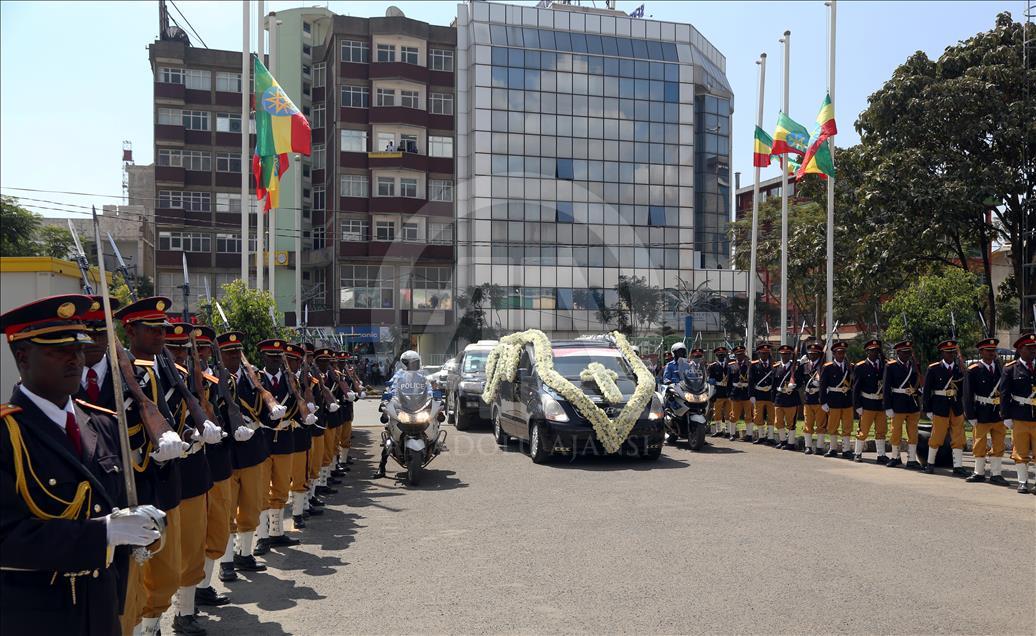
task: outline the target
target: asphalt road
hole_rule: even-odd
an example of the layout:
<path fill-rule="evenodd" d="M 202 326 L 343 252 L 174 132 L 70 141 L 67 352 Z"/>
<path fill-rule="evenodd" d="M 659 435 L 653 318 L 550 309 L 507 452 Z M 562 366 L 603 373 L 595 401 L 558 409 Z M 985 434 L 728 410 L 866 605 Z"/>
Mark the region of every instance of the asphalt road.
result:
<path fill-rule="evenodd" d="M 537 467 L 515 446 L 503 451 L 494 444 L 488 427 L 464 434 L 448 426 L 450 451 L 432 462 L 420 486 L 410 489 L 391 477 L 374 481 L 368 478 L 379 453 L 375 400 L 366 400 L 358 410 L 354 444 L 360 458 L 323 517 L 311 519 L 301 546 L 267 554 L 269 571 L 229 585 L 234 604 L 203 614 L 212 634 L 493 633 L 944 633 L 1033 634 L 1036 616 L 1036 497 L 986 484 L 969 484 L 942 471 L 935 475 L 810 456 L 720 439 L 701 454 L 668 446 L 658 462 L 616 458 L 586 458 Z"/>

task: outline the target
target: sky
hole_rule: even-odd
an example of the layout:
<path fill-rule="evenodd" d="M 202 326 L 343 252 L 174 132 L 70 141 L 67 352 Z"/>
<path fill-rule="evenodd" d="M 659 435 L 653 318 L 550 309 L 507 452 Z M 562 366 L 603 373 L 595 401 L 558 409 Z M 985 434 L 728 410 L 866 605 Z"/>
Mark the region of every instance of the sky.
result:
<path fill-rule="evenodd" d="M 28 2 L 0 1 L 0 193 L 21 197 L 24 205 L 44 215 L 64 216 L 69 205 L 120 203 L 122 141 L 130 140 L 138 165 L 153 161 L 152 76 L 146 48 L 158 32 L 158 2 Z M 778 40 L 786 29 L 792 31 L 789 114 L 810 130 L 827 86 L 827 11 L 822 0 L 791 2 L 665 2 L 644 0 L 646 18 L 690 23 L 727 57 L 727 75 L 735 94 L 733 169 L 742 173 L 742 186 L 752 182 L 752 141 L 758 98 L 757 58 L 762 51 L 768 54 L 763 128 L 771 132 L 782 100 L 782 52 Z M 919 49 L 936 59 L 946 47 L 992 27 L 996 13 L 1006 10 L 1022 20 L 1024 0 L 932 2 L 842 0 L 838 4 L 835 110 L 840 132 L 835 141 L 845 147 L 859 140 L 852 126 L 858 113 L 867 107 L 867 97 L 882 86 L 897 66 Z M 236 50 L 241 49 L 241 3 L 185 1 L 176 3 L 209 48 Z M 384 15 L 386 7 L 397 4 L 408 17 L 447 26 L 456 15 L 456 2 L 341 2 L 322 3 L 336 13 L 367 17 Z M 308 6 L 313 2 L 266 2 L 266 11 Z M 628 13 L 641 4 L 640 0 L 618 0 L 617 8 Z M 763 179 L 780 175 L 775 166 L 764 171 Z M 14 188 L 29 188 L 56 192 L 34 193 Z M 256 8 L 253 2 L 253 47 Z M 174 9 L 169 12 L 182 24 Z"/>

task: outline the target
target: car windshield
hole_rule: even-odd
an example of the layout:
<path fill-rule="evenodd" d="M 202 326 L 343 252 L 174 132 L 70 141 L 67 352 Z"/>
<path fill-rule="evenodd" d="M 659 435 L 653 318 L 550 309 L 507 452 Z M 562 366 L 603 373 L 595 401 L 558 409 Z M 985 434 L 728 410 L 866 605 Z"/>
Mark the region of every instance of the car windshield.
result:
<path fill-rule="evenodd" d="M 467 352 L 464 357 L 462 373 L 471 373 L 476 374 L 484 372 L 486 363 L 488 356 L 488 351 Z"/>
<path fill-rule="evenodd" d="M 591 362 L 598 362 L 606 368 L 618 374 L 618 380 L 625 380 L 636 381 L 636 376 L 632 368 L 617 349 L 601 348 L 554 348 L 553 353 L 555 370 L 568 380 L 580 381 L 580 374 Z"/>

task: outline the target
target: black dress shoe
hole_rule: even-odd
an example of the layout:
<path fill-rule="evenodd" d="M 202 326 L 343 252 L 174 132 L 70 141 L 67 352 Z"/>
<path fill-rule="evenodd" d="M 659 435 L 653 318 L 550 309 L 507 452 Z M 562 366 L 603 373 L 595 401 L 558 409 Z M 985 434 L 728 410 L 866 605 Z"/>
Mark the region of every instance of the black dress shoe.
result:
<path fill-rule="evenodd" d="M 306 524 L 303 515 L 296 515 L 292 517 L 294 526 L 296 529 L 300 529 L 305 528 Z"/>
<path fill-rule="evenodd" d="M 850 460 L 854 459 L 854 453 L 851 451 L 843 451 L 840 456 L 844 459 Z"/>
<path fill-rule="evenodd" d="M 905 468 L 913 470 L 921 469 L 921 464 L 915 460 L 911 460 L 906 463 Z"/>
<path fill-rule="evenodd" d="M 312 496 L 309 500 L 311 507 L 310 511 L 312 515 L 312 513 L 316 508 L 320 508 L 326 505 L 324 501 L 316 496 Z"/>
<path fill-rule="evenodd" d="M 330 495 L 337 494 L 339 490 L 326 486 L 317 486 L 314 492 L 318 495 Z"/>
<path fill-rule="evenodd" d="M 923 472 L 927 474 L 934 474 L 935 470 L 934 471 L 934 466 L 931 464 L 926 464 L 922 469 Z"/>
<path fill-rule="evenodd" d="M 864 458 L 862 454 L 858 455 L 854 455 L 853 460 L 854 461 L 858 463 L 862 463 L 864 460 Z"/>
<path fill-rule="evenodd" d="M 233 563 L 227 563 L 221 562 L 220 567 L 219 580 L 222 582 L 229 582 L 236 581 L 238 578 Z"/>
<path fill-rule="evenodd" d="M 261 556 L 267 554 L 270 549 L 270 540 L 267 538 L 261 538 L 257 540 L 257 541 L 255 546 L 253 550 L 253 555 L 257 556 Z"/>
<path fill-rule="evenodd" d="M 1027 487 L 1025 483 L 1019 483 L 1017 488 L 1017 492 L 1021 494 L 1027 494 Z"/>
<path fill-rule="evenodd" d="M 805 456 L 806 455 L 813 455 L 815 451 L 812 447 L 806 447 L 804 451 Z"/>
<path fill-rule="evenodd" d="M 199 606 L 221 606 L 230 603 L 230 599 L 225 595 L 219 594 L 212 586 L 195 588 L 195 604 Z"/>
<path fill-rule="evenodd" d="M 962 466 L 957 466 L 952 469 L 952 474 L 959 476 L 967 476 L 971 474 L 969 471 Z"/>
<path fill-rule="evenodd" d="M 741 440 L 739 441 L 746 442 L 752 442 L 754 441 L 752 436 L 750 435 L 745 435 L 739 439 Z"/>
<path fill-rule="evenodd" d="M 386 475 L 384 470 L 378 470 L 373 473 L 372 472 L 371 478 L 374 479 L 384 478 Z"/>
<path fill-rule="evenodd" d="M 175 615 L 172 624 L 173 632 L 177 634 L 184 634 L 194 636 L 204 636 L 208 632 L 198 622 L 196 617 L 193 615 Z"/>
<path fill-rule="evenodd" d="M 272 546 L 282 547 L 299 545 L 301 540 L 285 535 L 278 535 L 269 537 L 269 544 Z"/>
<path fill-rule="evenodd" d="M 978 483 L 985 482 L 986 480 L 985 476 L 976 473 L 969 476 L 965 481 L 971 483 Z"/>
<path fill-rule="evenodd" d="M 339 477 L 343 477 L 345 475 L 345 471 L 340 467 L 336 467 L 330 471 L 330 475 L 335 478 Z"/>
<path fill-rule="evenodd" d="M 319 516 L 324 514 L 324 510 L 319 507 L 312 507 L 306 512 L 312 516 Z"/>
<path fill-rule="evenodd" d="M 786 442 L 781 441 L 776 444 L 775 448 L 778 449 L 784 449 L 786 446 Z"/>
<path fill-rule="evenodd" d="M 754 439 L 752 443 L 755 444 L 762 444 L 766 442 L 765 438 L 760 437 L 755 439 Z"/>
<path fill-rule="evenodd" d="M 352 465 L 354 462 L 354 460 L 350 457 L 346 460 L 345 464 L 348 465 Z"/>
<path fill-rule="evenodd" d="M 999 475 L 993 475 L 988 480 L 990 484 L 1001 485 L 1008 485 L 1007 481 L 1003 476 Z"/>
<path fill-rule="evenodd" d="M 777 445 L 777 441 L 774 439 L 770 438 L 766 438 L 764 443 L 772 447 Z"/>
<path fill-rule="evenodd" d="M 332 476 L 329 476 L 327 482 L 331 485 L 339 485 L 343 483 L 343 481 L 342 480 Z"/>
<path fill-rule="evenodd" d="M 894 457 L 891 459 L 889 459 L 886 465 L 888 467 L 897 467 L 902 465 L 902 461 L 898 457 Z"/>
<path fill-rule="evenodd" d="M 876 464 L 886 465 L 888 464 L 890 460 L 888 456 L 884 455 L 879 455 L 876 460 Z"/>
<path fill-rule="evenodd" d="M 265 564 L 261 564 L 257 562 L 254 556 L 250 555 L 239 555 L 235 554 L 233 563 L 235 570 L 239 571 L 256 572 L 266 571 L 267 567 Z"/>
<path fill-rule="evenodd" d="M 837 451 L 833 449 L 829 449 L 824 455 L 824 457 L 829 458 L 837 458 L 839 455 L 838 451 Z"/>
<path fill-rule="evenodd" d="M 798 449 L 797 446 L 794 442 L 788 442 L 787 441 L 784 447 L 784 450 L 792 451 L 796 451 L 796 453 Z"/>

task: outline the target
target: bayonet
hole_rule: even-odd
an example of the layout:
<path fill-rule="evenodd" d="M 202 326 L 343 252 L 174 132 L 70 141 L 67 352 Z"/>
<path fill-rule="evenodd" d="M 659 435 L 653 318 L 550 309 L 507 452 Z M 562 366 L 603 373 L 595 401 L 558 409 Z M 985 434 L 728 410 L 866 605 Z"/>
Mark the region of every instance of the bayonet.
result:
<path fill-rule="evenodd" d="M 956 328 L 955 315 L 952 310 L 950 311 L 951 317 L 951 338 L 955 341 L 957 338 L 956 332 Z"/>
<path fill-rule="evenodd" d="M 80 270 L 83 281 L 83 290 L 86 295 L 93 295 L 93 289 L 89 279 L 89 265 L 87 257 L 80 242 L 79 237 L 70 218 L 67 222 L 69 230 L 74 242 L 76 251 L 75 260 Z"/>
<path fill-rule="evenodd" d="M 106 234 L 118 263 L 117 270 L 123 277 L 129 291 L 132 301 L 135 302 L 138 298 L 135 284 L 131 284 L 132 278 L 129 273 L 128 267 L 125 262 L 118 247 L 110 233 Z"/>
<path fill-rule="evenodd" d="M 183 323 L 189 323 L 189 308 L 190 282 L 187 262 L 186 253 L 182 253 L 183 279 Z"/>
<path fill-rule="evenodd" d="M 992 334 L 988 327 L 983 314 L 981 310 L 977 310 L 978 316 L 982 325 L 983 331 L 987 338 L 992 337 Z"/>

